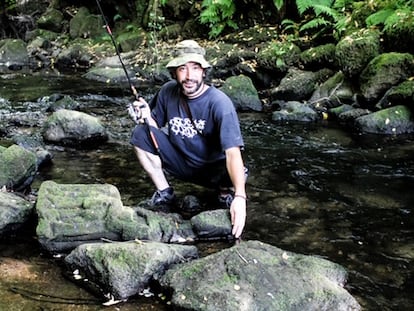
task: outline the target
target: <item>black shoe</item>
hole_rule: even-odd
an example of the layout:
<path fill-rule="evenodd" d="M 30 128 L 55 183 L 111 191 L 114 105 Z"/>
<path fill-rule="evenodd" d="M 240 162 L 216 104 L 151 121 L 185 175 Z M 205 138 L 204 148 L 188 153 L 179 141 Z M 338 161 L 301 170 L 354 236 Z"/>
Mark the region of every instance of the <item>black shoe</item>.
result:
<path fill-rule="evenodd" d="M 155 191 L 148 203 L 152 206 L 154 207 L 163 205 L 163 206 L 167 205 L 168 206 L 174 205 L 176 199 L 173 188 L 169 187 L 163 190 L 159 190 Z"/>

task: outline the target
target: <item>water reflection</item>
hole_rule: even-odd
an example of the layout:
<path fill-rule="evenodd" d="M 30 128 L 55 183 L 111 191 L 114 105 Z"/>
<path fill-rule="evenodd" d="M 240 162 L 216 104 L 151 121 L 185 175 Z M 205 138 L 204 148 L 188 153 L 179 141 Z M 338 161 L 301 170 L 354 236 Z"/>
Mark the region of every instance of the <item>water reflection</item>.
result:
<path fill-rule="evenodd" d="M 350 275 L 347 287 L 366 310 L 410 310 L 414 305 L 413 291 L 414 287 L 414 222 L 412 208 L 414 201 L 414 142 L 412 137 L 397 138 L 353 135 L 339 127 L 334 122 L 313 125 L 273 124 L 267 115 L 244 113 L 240 114 L 246 145 L 244 156 L 250 168 L 250 176 L 248 182 L 248 219 L 244 239 L 257 239 L 290 251 L 321 256 L 347 267 Z M 124 109 L 131 97 L 112 88 L 92 86 L 76 80 L 70 80 L 71 90 L 63 87 L 69 83 L 59 79 L 54 83 L 49 81 L 42 94 L 23 95 L 26 90 L 16 98 L 7 93 L 16 106 L 29 98 L 36 104 L 34 97 L 47 95 L 57 92 L 74 96 L 79 103 L 79 109 L 100 117 L 106 125 L 110 133 L 110 142 L 94 150 L 81 150 L 48 146 L 54 156 L 53 163 L 42 168 L 33 185 L 34 192 L 39 187 L 42 181 L 50 179 L 60 183 L 109 183 L 118 187 L 125 205 L 131 205 L 149 196 L 153 190 L 151 182 L 139 166 L 128 141 L 133 125 Z M 189 185 L 175 182 L 177 193 L 182 195 L 190 190 Z M 6 247 L 2 244 L 0 256 L 4 257 Z M 141 90 L 145 94 L 151 95 L 151 90 Z M 203 197 L 203 189 L 197 188 L 198 193 Z M 81 310 L 95 310 L 91 306 Z"/>

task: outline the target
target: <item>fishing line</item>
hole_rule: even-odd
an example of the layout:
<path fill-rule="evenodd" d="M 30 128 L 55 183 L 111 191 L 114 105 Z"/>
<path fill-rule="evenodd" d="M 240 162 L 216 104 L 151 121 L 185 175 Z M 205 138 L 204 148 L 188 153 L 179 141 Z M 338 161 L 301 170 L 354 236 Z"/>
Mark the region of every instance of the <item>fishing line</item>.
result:
<path fill-rule="evenodd" d="M 96 0 L 96 2 L 105 25 L 106 30 L 110 37 L 113 45 L 126 77 L 129 84 L 131 90 L 136 99 L 140 98 L 139 97 L 138 93 L 131 80 L 129 76 L 128 72 L 120 54 L 120 52 L 118 46 L 112 33 L 112 31 L 106 18 L 102 8 L 99 0 Z"/>
<path fill-rule="evenodd" d="M 121 65 L 126 77 L 130 88 L 136 100 L 139 100 L 139 95 L 130 78 L 127 70 L 125 65 L 123 61 L 117 44 L 114 37 L 111 29 L 100 4 L 100 0 L 96 0 L 96 2 L 105 25 L 106 30 L 110 37 Z M 147 127 L 150 137 L 155 148 L 158 154 L 160 149 L 154 134 L 150 127 L 148 119 L 144 117 L 144 121 Z M 137 112 L 133 105 L 129 105 L 128 109 L 132 109 L 136 114 Z M 145 107 L 145 104 L 138 107 L 141 109 Z"/>

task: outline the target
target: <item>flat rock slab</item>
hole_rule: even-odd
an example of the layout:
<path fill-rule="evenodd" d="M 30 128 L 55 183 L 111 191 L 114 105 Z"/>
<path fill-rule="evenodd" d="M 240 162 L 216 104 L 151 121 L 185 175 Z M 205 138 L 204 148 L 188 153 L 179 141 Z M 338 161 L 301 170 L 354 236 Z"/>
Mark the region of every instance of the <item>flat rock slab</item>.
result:
<path fill-rule="evenodd" d="M 99 242 L 103 239 L 115 241 L 145 240 L 169 243 L 191 243 L 198 239 L 227 239 L 231 232 L 230 214 L 228 210 L 216 210 L 203 212 L 186 221 L 179 213 L 169 213 L 157 212 L 138 207 L 133 208 L 123 205 L 119 191 L 115 186 L 107 184 L 61 184 L 51 181 L 44 181 L 40 187 L 35 208 L 38 218 L 38 223 L 36 231 L 40 245 L 51 253 L 67 252 L 84 243 Z"/>
<path fill-rule="evenodd" d="M 228 311 L 253 310 L 337 310 L 361 310 L 359 303 L 343 288 L 346 278 L 346 271 L 339 265 L 321 258 L 292 253 L 258 241 L 247 241 L 209 256 L 173 267 L 160 280 L 161 286 L 171 289 L 172 293 L 171 302 L 176 308 L 186 310 L 224 310 Z"/>

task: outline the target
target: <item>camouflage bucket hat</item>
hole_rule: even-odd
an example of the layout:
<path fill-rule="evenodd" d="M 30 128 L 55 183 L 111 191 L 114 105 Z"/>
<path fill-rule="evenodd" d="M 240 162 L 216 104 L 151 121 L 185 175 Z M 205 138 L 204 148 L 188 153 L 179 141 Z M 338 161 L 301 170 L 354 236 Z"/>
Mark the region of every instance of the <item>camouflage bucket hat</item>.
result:
<path fill-rule="evenodd" d="M 192 40 L 185 40 L 178 43 L 173 50 L 172 54 L 174 58 L 165 66 L 168 68 L 175 68 L 185 64 L 188 62 L 195 62 L 200 64 L 202 68 L 206 69 L 212 66 L 206 61 L 204 57 L 205 53 L 205 49 L 200 46 L 196 41 Z"/>

